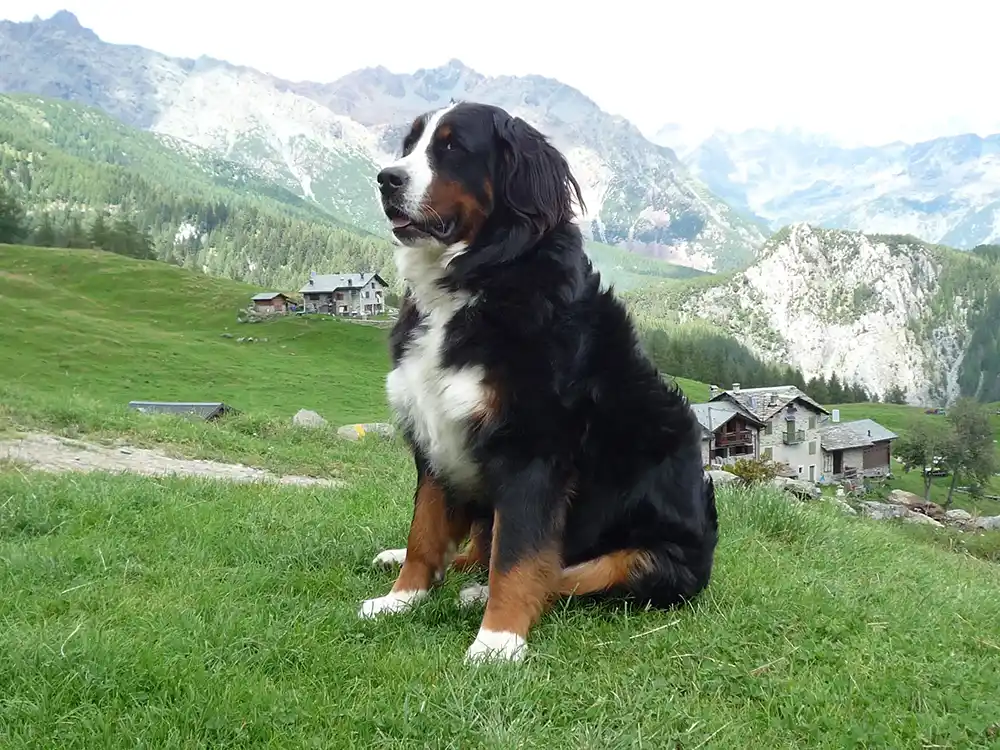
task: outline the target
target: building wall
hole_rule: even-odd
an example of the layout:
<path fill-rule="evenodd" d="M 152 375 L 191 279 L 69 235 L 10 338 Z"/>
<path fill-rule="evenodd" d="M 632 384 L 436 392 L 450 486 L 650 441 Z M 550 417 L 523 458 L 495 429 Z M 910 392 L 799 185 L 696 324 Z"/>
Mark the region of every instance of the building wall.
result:
<path fill-rule="evenodd" d="M 814 482 L 818 480 L 823 468 L 823 461 L 819 433 L 821 413 L 804 404 L 797 403 L 795 430 L 802 430 L 805 434 L 804 442 L 792 445 L 785 445 L 783 437 L 787 429 L 785 410 L 781 410 L 768 421 L 770 435 L 767 426 L 761 431 L 759 452 L 762 457 L 766 456 L 769 450 L 773 460 L 786 464 L 803 479 L 810 480 L 810 466 Z"/>

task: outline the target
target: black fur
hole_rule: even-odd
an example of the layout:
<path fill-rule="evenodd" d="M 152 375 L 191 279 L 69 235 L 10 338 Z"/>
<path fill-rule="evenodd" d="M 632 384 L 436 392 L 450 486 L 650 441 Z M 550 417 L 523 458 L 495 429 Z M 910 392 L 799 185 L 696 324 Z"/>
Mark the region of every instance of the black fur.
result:
<path fill-rule="evenodd" d="M 504 570 L 556 539 L 566 567 L 618 550 L 647 550 L 655 563 L 651 571 L 630 580 L 622 593 L 663 608 L 692 598 L 709 583 L 718 531 L 714 486 L 702 469 L 700 427 L 686 399 L 675 385 L 668 384 L 641 350 L 627 312 L 610 290 L 605 291 L 584 250 L 580 230 L 572 222 L 574 197 L 582 207 L 582 195 L 564 157 L 533 126 L 494 107 L 463 103 L 444 119 L 460 149 L 433 155 L 433 169 L 480 197 L 486 184 L 492 186 L 487 218 L 467 251 L 453 260 L 443 285 L 475 294 L 477 301 L 451 320 L 445 339 L 444 363 L 454 366 L 482 365 L 498 395 L 499 410 L 494 419 L 468 429 L 468 439 L 483 482 L 475 488 L 457 486 L 440 476 L 452 507 L 489 523 L 495 509 L 501 521 L 493 562 Z M 392 361 L 395 366 L 421 316 L 408 298 L 391 336 Z M 413 449 L 419 475 L 428 470 L 423 448 L 403 425 Z"/>

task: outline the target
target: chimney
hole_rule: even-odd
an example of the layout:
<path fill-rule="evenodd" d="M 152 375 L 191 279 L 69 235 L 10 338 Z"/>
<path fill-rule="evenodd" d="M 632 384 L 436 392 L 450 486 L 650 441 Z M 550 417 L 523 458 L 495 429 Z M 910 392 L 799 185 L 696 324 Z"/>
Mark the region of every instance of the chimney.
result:
<path fill-rule="evenodd" d="M 769 400 L 769 406 L 776 406 L 778 402 L 778 394 L 772 391 L 768 394 Z"/>
<path fill-rule="evenodd" d="M 736 382 L 735 381 L 732 385 L 732 390 L 734 394 L 736 394 L 740 393 L 740 383 Z"/>
<path fill-rule="evenodd" d="M 714 385 L 710 385 L 709 392 L 711 400 L 718 396 L 719 392 L 718 386 Z"/>
<path fill-rule="evenodd" d="M 832 423 L 839 423 L 840 419 L 840 413 L 839 409 L 832 409 Z"/>

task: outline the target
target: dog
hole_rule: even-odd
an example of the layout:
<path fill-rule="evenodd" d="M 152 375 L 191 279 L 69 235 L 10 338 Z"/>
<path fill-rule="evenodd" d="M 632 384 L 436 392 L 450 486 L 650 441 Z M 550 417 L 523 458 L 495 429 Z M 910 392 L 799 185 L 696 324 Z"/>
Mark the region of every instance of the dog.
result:
<path fill-rule="evenodd" d="M 426 596 L 448 570 L 488 570 L 488 586 L 463 589 L 460 600 L 487 602 L 479 631 L 466 652 L 466 662 L 519 661 L 525 657 L 529 631 L 556 596 L 626 597 L 646 606 L 669 608 L 695 598 L 709 583 L 719 531 L 714 486 L 704 469 L 700 446 L 702 429 L 678 386 L 667 383 L 641 349 L 629 314 L 591 266 L 573 210 L 574 199 L 585 213 L 581 189 L 562 153 L 528 122 L 494 106 L 470 102 L 454 103 L 416 118 L 402 143 L 402 157 L 376 174 L 382 206 L 396 240 L 395 263 L 407 289 L 389 339 L 392 368 L 386 380 L 387 395 L 414 458 L 416 477 L 413 512 L 406 548 L 379 553 L 374 566 L 402 565 L 389 593 L 361 603 L 360 618 L 405 612 Z"/>

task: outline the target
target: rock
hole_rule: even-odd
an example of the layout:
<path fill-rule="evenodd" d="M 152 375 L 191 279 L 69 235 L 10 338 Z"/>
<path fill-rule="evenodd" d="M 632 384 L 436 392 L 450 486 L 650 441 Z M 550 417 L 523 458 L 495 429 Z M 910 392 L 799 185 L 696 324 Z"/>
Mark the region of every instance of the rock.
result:
<path fill-rule="evenodd" d="M 894 489 L 888 494 L 887 501 L 893 504 L 909 506 L 915 504 L 923 504 L 925 501 L 923 497 L 914 493 L 898 489 Z"/>
<path fill-rule="evenodd" d="M 1000 516 L 985 516 L 971 520 L 971 525 L 982 530 L 1000 530 Z"/>
<path fill-rule="evenodd" d="M 783 490 L 801 499 L 807 500 L 811 500 L 820 498 L 822 494 L 820 488 L 808 482 L 779 476 L 771 480 L 771 485 L 776 488 Z"/>
<path fill-rule="evenodd" d="M 903 520 L 910 523 L 920 524 L 943 528 L 944 524 L 925 514 L 911 511 L 903 517 Z"/>
<path fill-rule="evenodd" d="M 852 506 L 845 501 L 839 498 L 835 498 L 834 503 L 842 512 L 848 515 L 852 515 L 856 516 L 859 513 Z"/>
<path fill-rule="evenodd" d="M 972 515 L 968 512 L 962 509 L 952 509 L 945 512 L 944 515 L 945 519 L 954 522 L 964 523 L 972 520 Z"/>
<path fill-rule="evenodd" d="M 233 338 L 234 334 L 226 332 L 223 333 L 219 335 L 222 337 L 225 338 Z"/>
<path fill-rule="evenodd" d="M 328 422 L 316 412 L 311 410 L 301 409 L 294 415 L 292 422 L 295 426 L 311 428 L 316 428 L 325 426 Z"/>
<path fill-rule="evenodd" d="M 384 423 L 362 423 L 341 426 L 338 430 L 338 434 L 341 438 L 356 441 L 363 437 L 374 436 L 386 439 L 391 439 L 395 433 L 395 429 L 392 424 Z"/>
<path fill-rule="evenodd" d="M 875 520 L 886 520 L 894 518 L 902 518 L 907 516 L 911 512 L 904 506 L 889 503 L 885 503 L 870 501 L 865 501 L 861 503 L 863 512 L 869 517 Z"/>
<path fill-rule="evenodd" d="M 712 479 L 716 486 L 721 486 L 743 481 L 740 477 L 730 472 L 722 470 L 709 470 L 707 473 Z"/>

